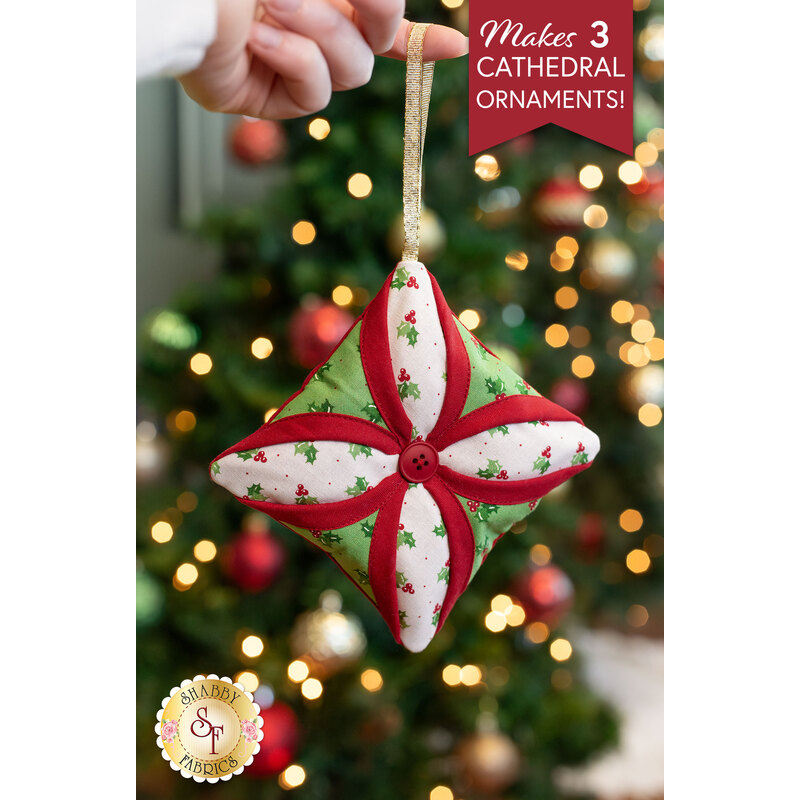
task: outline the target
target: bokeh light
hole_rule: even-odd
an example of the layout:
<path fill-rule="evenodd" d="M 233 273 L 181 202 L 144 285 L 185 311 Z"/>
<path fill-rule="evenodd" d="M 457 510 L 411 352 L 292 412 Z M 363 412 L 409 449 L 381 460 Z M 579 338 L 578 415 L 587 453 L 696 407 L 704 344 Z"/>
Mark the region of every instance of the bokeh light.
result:
<path fill-rule="evenodd" d="M 611 306 L 611 316 L 614 321 L 620 324 L 625 324 L 633 321 L 634 311 L 633 305 L 629 301 L 623 300 L 618 300 Z"/>
<path fill-rule="evenodd" d="M 649 570 L 651 563 L 650 556 L 642 549 L 637 548 L 630 551 L 626 557 L 626 566 L 633 574 L 641 574 Z"/>
<path fill-rule="evenodd" d="M 298 787 L 304 783 L 306 779 L 306 773 L 303 767 L 298 764 L 292 764 L 285 769 L 279 776 L 278 781 L 282 788 L 287 789 L 292 789 Z"/>
<path fill-rule="evenodd" d="M 655 361 L 662 360 L 664 357 L 664 340 L 658 337 L 654 337 L 649 341 L 647 343 L 647 349 L 651 359 Z"/>
<path fill-rule="evenodd" d="M 582 348 L 587 346 L 591 341 L 591 333 L 586 327 L 578 325 L 569 329 L 569 344 L 576 348 Z"/>
<path fill-rule="evenodd" d="M 298 244 L 303 245 L 307 245 L 314 241 L 316 237 L 316 228 L 309 220 L 300 220 L 293 225 L 291 234 L 294 241 Z"/>
<path fill-rule="evenodd" d="M 571 236 L 562 236 L 557 241 L 555 247 L 555 252 L 563 258 L 572 257 L 574 258 L 577 254 L 579 250 L 579 246 L 577 240 Z"/>
<path fill-rule="evenodd" d="M 585 189 L 593 190 L 597 188 L 602 184 L 603 178 L 602 170 L 596 165 L 588 164 L 580 170 L 579 177 L 579 181 Z"/>
<path fill-rule="evenodd" d="M 373 186 L 371 179 L 364 173 L 354 173 L 349 177 L 347 187 L 348 193 L 352 196 L 357 199 L 365 198 L 371 194 Z"/>
<path fill-rule="evenodd" d="M 324 139 L 329 135 L 331 128 L 330 124 L 326 118 L 318 117 L 311 120 L 308 124 L 307 129 L 310 136 L 318 141 Z"/>
<path fill-rule="evenodd" d="M 181 410 L 174 414 L 170 421 L 173 424 L 168 426 L 184 433 L 194 429 L 196 425 L 196 417 L 194 413 L 188 410 Z"/>
<path fill-rule="evenodd" d="M 177 499 L 176 504 L 179 510 L 185 513 L 189 513 L 195 510 L 198 505 L 198 497 L 194 492 L 186 491 L 180 494 Z"/>
<path fill-rule="evenodd" d="M 529 261 L 527 254 L 522 251 L 516 250 L 508 253 L 505 258 L 505 262 L 509 269 L 516 271 L 523 271 L 527 268 Z"/>
<path fill-rule="evenodd" d="M 636 161 L 644 167 L 651 166 L 657 162 L 659 152 L 657 147 L 653 144 L 649 142 L 642 142 L 635 148 L 634 155 Z"/>
<path fill-rule="evenodd" d="M 349 305 L 353 302 L 354 296 L 352 289 L 345 285 L 338 285 L 332 290 L 331 297 L 334 303 L 339 306 L 345 306 Z"/>
<path fill-rule="evenodd" d="M 211 357 L 205 353 L 196 353 L 190 360 L 189 364 L 191 371 L 198 375 L 205 375 L 211 371 L 213 364 Z"/>
<path fill-rule="evenodd" d="M 638 409 L 638 417 L 641 424 L 647 427 L 652 427 L 658 425 L 664 416 L 659 406 L 652 403 L 645 403 Z"/>
<path fill-rule="evenodd" d="M 438 785 L 431 790 L 429 794 L 429 800 L 454 800 L 454 795 L 451 789 L 443 785 Z M 444 4 L 456 1 L 460 6 L 461 0 L 442 0 L 443 4 Z"/>
<path fill-rule="evenodd" d="M 647 343 L 652 339 L 655 333 L 655 328 L 652 322 L 646 319 L 640 319 L 633 323 L 631 327 L 631 334 L 632 338 L 641 343 Z"/>
<path fill-rule="evenodd" d="M 525 630 L 526 637 L 533 643 L 538 644 L 545 642 L 548 638 L 550 634 L 549 626 L 545 623 L 540 621 L 536 621 L 528 625 Z"/>
<path fill-rule="evenodd" d="M 361 673 L 360 680 L 363 687 L 370 692 L 379 692 L 383 686 L 383 679 L 379 671 L 370 667 Z"/>
<path fill-rule="evenodd" d="M 572 645 L 566 638 L 557 638 L 551 642 L 550 649 L 550 654 L 553 659 L 560 662 L 568 660 L 572 654 Z"/>
<path fill-rule="evenodd" d="M 551 561 L 552 555 L 551 549 L 547 545 L 541 544 L 534 544 L 530 550 L 530 560 L 539 567 L 547 564 Z"/>
<path fill-rule="evenodd" d="M 472 309 L 466 309 L 459 314 L 459 321 L 469 330 L 473 330 L 479 326 L 481 319 L 479 313 Z"/>
<path fill-rule="evenodd" d="M 579 378 L 587 378 L 592 375 L 595 369 L 595 365 L 593 359 L 587 355 L 578 355 L 572 362 L 571 368 L 574 375 Z"/>
<path fill-rule="evenodd" d="M 648 622 L 649 616 L 647 609 L 643 605 L 637 604 L 633 604 L 626 610 L 626 620 L 629 625 L 633 627 L 642 627 Z"/>
<path fill-rule="evenodd" d="M 165 543 L 171 540 L 174 534 L 173 526 L 168 521 L 161 520 L 154 523 L 151 528 L 151 536 L 154 541 L 160 544 Z"/>
<path fill-rule="evenodd" d="M 291 662 L 287 668 L 287 675 L 292 682 L 297 683 L 302 683 L 309 675 L 309 668 L 306 662 L 298 659 Z"/>
<path fill-rule="evenodd" d="M 482 674 L 480 668 L 475 665 L 468 664 L 460 669 L 460 682 L 466 686 L 473 686 L 478 684 L 482 678 Z"/>
<path fill-rule="evenodd" d="M 323 685 L 318 679 L 312 678 L 308 678 L 301 684 L 301 692 L 304 697 L 309 700 L 315 700 L 322 696 L 323 690 Z"/>
<path fill-rule="evenodd" d="M 608 214 L 606 210 L 602 205 L 592 204 L 586 208 L 583 214 L 584 223 L 591 228 L 598 229 L 604 227 L 608 221 Z"/>
<path fill-rule="evenodd" d="M 630 508 L 623 511 L 619 516 L 619 524 L 622 529 L 627 532 L 635 532 L 641 529 L 643 522 L 643 516 L 638 510 Z"/>
<path fill-rule="evenodd" d="M 627 185 L 635 184 L 642 180 L 644 173 L 642 166 L 636 161 L 629 160 L 622 163 L 618 170 L 618 175 L 620 180 Z"/>
<path fill-rule="evenodd" d="M 264 642 L 259 636 L 253 635 L 248 635 L 243 640 L 241 644 L 241 650 L 244 655 L 251 658 L 255 658 L 261 655 L 264 650 Z"/>
<path fill-rule="evenodd" d="M 278 409 L 277 407 L 274 407 L 269 409 L 265 412 L 264 421 L 267 422 L 277 413 Z"/>
<path fill-rule="evenodd" d="M 212 541 L 204 539 L 197 542 L 193 549 L 194 557 L 201 562 L 209 562 L 213 560 L 217 553 L 217 549 L 215 545 Z"/>
<path fill-rule="evenodd" d="M 493 156 L 488 154 L 484 154 L 476 158 L 474 168 L 475 174 L 484 181 L 490 181 L 494 180 L 500 176 L 501 172 L 497 159 Z"/>
<path fill-rule="evenodd" d="M 557 290 L 554 297 L 555 302 L 558 307 L 565 310 L 573 308 L 578 303 L 578 292 L 573 287 L 565 286 Z"/>
<path fill-rule="evenodd" d="M 234 682 L 241 684 L 247 692 L 253 693 L 258 689 L 260 681 L 258 675 L 251 670 L 244 670 L 235 675 Z"/>
<path fill-rule="evenodd" d="M 442 681 L 449 686 L 456 686 L 460 684 L 461 680 L 461 670 L 456 664 L 450 664 L 442 669 Z"/>
<path fill-rule="evenodd" d="M 251 352 L 256 358 L 262 360 L 268 358 L 272 353 L 274 348 L 271 340 L 265 337 L 257 337 L 251 344 Z"/>
<path fill-rule="evenodd" d="M 188 562 L 180 565 L 175 572 L 175 580 L 182 585 L 188 587 L 195 583 L 199 576 L 199 573 L 196 566 Z"/>
<path fill-rule="evenodd" d="M 574 264 L 574 259 L 572 255 L 568 253 L 559 253 L 557 250 L 550 254 L 550 264 L 557 272 L 564 272 L 570 270 Z"/>
<path fill-rule="evenodd" d="M 566 327 L 563 325 L 555 323 L 549 326 L 545 332 L 545 342 L 552 347 L 557 348 L 565 346 L 569 339 L 569 333 Z"/>

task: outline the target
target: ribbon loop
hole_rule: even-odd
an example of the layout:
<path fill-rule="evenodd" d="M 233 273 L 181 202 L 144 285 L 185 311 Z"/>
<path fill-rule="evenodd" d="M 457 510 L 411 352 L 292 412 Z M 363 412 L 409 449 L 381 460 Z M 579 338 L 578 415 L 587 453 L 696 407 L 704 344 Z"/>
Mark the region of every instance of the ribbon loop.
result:
<path fill-rule="evenodd" d="M 429 23 L 415 23 L 410 30 L 407 48 L 407 57 L 403 172 L 403 199 L 404 241 L 402 261 L 418 261 L 419 245 L 419 231 L 422 200 L 422 160 L 433 74 L 435 62 L 422 62 L 423 42 Z"/>

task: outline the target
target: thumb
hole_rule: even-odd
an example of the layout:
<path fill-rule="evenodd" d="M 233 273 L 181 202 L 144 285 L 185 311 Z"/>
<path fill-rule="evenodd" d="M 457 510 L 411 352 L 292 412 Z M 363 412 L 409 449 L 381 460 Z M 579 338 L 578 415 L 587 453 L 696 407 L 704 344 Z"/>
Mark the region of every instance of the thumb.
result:
<path fill-rule="evenodd" d="M 455 58 L 465 55 L 468 51 L 468 38 L 455 29 L 433 23 L 428 29 L 425 36 L 423 48 L 423 60 L 428 61 Z M 407 20 L 403 20 L 395 37 L 392 47 L 382 55 L 387 57 L 406 61 L 407 45 L 411 27 L 413 23 Z"/>

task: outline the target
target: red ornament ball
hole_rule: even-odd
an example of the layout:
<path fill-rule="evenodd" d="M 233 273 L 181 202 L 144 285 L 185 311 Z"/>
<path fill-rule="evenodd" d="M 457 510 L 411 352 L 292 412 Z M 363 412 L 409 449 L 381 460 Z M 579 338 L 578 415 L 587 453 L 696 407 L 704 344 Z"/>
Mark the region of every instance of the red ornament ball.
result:
<path fill-rule="evenodd" d="M 556 624 L 571 607 L 574 597 L 574 586 L 568 576 L 558 567 L 552 564 L 539 567 L 533 566 L 523 575 L 518 578 L 512 593 L 524 608 L 528 621 L 540 621 L 551 625 Z"/>
<path fill-rule="evenodd" d="M 324 362 L 352 326 L 355 319 L 350 313 L 330 302 L 317 298 L 305 304 L 292 315 L 289 324 L 289 333 L 290 345 L 293 356 L 303 367 L 310 368 Z"/>
<path fill-rule="evenodd" d="M 267 533 L 256 531 L 246 531 L 239 534 L 226 548 L 223 559 L 224 568 L 229 577 L 243 590 L 249 592 L 259 592 L 271 585 L 281 572 L 285 561 L 285 552 L 281 542 Z"/>
<path fill-rule="evenodd" d="M 254 777 L 267 777 L 277 775 L 292 763 L 295 758 L 300 738 L 300 727 L 294 711 L 286 704 L 276 701 L 268 708 L 262 709 L 259 715 L 263 721 L 263 736 L 259 752 L 254 755 L 253 763 L 245 769 L 245 774 Z"/>
<path fill-rule="evenodd" d="M 584 189 L 576 178 L 568 178 L 560 177 L 548 180 L 543 184 L 534 197 L 532 208 L 535 216 L 544 227 L 552 231 L 562 231 L 579 229 L 583 224 L 583 216 L 585 209 L 592 203 L 589 193 Z"/>
<path fill-rule="evenodd" d="M 232 128 L 230 138 L 230 145 L 233 155 L 240 161 L 249 165 L 258 165 L 276 160 L 284 154 L 286 146 L 286 135 L 282 126 L 275 121 L 255 119 L 243 117 Z"/>
<path fill-rule="evenodd" d="M 606 534 L 602 515 L 595 513 L 583 513 L 579 520 L 576 533 L 577 544 L 580 555 L 589 560 L 597 557 L 604 549 Z"/>
<path fill-rule="evenodd" d="M 589 391 L 586 386 L 585 382 L 571 377 L 565 377 L 557 380 L 552 386 L 548 396 L 553 402 L 567 409 L 573 413 L 579 415 L 585 411 L 589 403 Z"/>

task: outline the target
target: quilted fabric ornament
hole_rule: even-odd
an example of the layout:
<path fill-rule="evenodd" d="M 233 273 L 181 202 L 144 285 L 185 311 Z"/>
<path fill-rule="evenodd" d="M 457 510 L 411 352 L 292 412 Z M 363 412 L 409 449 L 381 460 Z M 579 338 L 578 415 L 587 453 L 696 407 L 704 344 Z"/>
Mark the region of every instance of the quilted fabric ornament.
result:
<path fill-rule="evenodd" d="M 377 607 L 398 642 L 416 653 L 427 646 L 495 544 L 509 527 L 532 511 L 545 493 L 590 465 L 599 449 L 598 438 L 573 414 L 544 398 L 473 336 L 452 313 L 433 275 L 417 259 L 422 149 L 433 64 L 420 62 L 425 25 L 414 26 L 409 39 L 404 174 L 405 247 L 403 256 L 379 292 L 325 363 L 314 369 L 300 388 L 262 428 L 218 456 L 211 464 L 212 479 L 233 493 L 242 503 L 266 513 L 324 550 Z"/>

